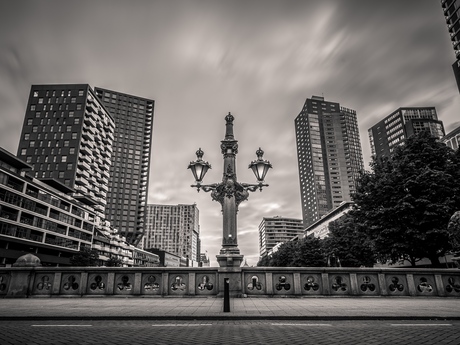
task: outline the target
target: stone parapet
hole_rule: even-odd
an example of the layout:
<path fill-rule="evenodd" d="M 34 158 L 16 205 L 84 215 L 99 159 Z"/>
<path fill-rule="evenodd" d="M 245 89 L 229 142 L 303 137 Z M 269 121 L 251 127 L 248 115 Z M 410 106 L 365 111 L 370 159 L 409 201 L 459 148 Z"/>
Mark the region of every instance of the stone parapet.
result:
<path fill-rule="evenodd" d="M 55 297 L 59 296 L 78 297 L 92 296 L 97 297 L 205 297 L 222 295 L 224 279 L 229 277 L 231 296 L 310 297 L 326 296 L 347 297 L 369 296 L 444 297 L 460 297 L 460 269 L 425 269 L 319 268 L 230 267 L 224 268 L 213 267 L 199 268 L 170 268 L 74 267 L 9 267 L 0 269 L 0 297 L 6 298 L 23 297 Z"/>

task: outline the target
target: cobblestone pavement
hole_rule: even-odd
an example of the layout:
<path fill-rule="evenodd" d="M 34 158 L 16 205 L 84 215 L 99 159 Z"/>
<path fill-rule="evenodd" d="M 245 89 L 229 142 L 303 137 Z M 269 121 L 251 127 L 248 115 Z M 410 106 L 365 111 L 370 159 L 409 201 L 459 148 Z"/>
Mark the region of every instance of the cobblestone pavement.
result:
<path fill-rule="evenodd" d="M 391 344 L 396 345 L 426 344 L 451 345 L 460 344 L 460 321 L 330 321 L 326 322 L 316 321 L 312 322 L 304 321 L 180 321 L 108 321 L 75 320 L 71 321 L 0 321 L 0 344 L 5 345 L 23 345 L 96 344 L 100 345 L 127 344 L 133 345 L 148 344 L 223 344 L 311 344 L 320 345 L 324 344 L 359 345 Z"/>

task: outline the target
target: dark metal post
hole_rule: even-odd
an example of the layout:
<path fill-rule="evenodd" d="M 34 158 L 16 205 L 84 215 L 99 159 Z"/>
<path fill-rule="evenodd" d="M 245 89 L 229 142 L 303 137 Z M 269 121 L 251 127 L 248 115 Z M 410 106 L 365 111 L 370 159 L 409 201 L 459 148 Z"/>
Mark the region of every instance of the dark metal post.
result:
<path fill-rule="evenodd" d="M 230 312 L 230 303 L 229 284 L 229 278 L 224 278 L 224 306 L 223 311 L 226 312 Z"/>

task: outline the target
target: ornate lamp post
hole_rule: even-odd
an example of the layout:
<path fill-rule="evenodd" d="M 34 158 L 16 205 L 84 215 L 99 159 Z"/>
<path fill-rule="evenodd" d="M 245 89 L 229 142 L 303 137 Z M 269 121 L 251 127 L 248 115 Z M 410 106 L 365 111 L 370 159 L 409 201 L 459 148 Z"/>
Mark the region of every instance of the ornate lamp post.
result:
<path fill-rule="evenodd" d="M 211 192 L 212 199 L 219 202 L 222 206 L 223 218 L 223 234 L 222 247 L 218 256 L 217 254 L 217 261 L 221 267 L 240 267 L 243 258 L 238 247 L 237 234 L 237 219 L 238 205 L 243 201 L 247 200 L 250 193 L 269 185 L 263 183 L 269 168 L 272 168 L 271 162 L 262 159 L 264 152 L 259 148 L 256 153 L 258 158 L 250 163 L 249 167 L 253 170 L 259 184 L 250 184 L 237 182 L 236 169 L 236 155 L 238 152 L 238 142 L 234 139 L 233 130 L 233 122 L 234 118 L 230 113 L 225 117 L 226 123 L 226 131 L 224 140 L 221 141 L 221 148 L 224 160 L 223 175 L 222 182 L 206 185 L 201 183 L 207 171 L 211 166 L 209 163 L 202 160 L 204 153 L 200 148 L 196 153 L 197 160 L 190 163 L 188 167 L 193 173 L 196 183 L 191 187 L 196 187 L 198 191 L 201 189 L 207 192 Z"/>

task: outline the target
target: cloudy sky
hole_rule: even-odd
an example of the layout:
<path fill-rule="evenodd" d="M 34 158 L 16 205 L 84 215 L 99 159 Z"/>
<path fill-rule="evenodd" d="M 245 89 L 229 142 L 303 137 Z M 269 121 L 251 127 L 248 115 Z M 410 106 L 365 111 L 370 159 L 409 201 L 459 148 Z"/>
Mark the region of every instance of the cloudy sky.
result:
<path fill-rule="evenodd" d="M 84 83 L 156 100 L 148 202 L 164 204 L 197 204 L 200 211 L 202 250 L 207 250 L 213 264 L 221 246 L 222 224 L 220 205 L 212 201 L 209 194 L 192 189 L 193 178 L 186 166 L 196 158 L 195 152 L 200 146 L 213 167 L 205 178 L 205 183 L 221 182 L 222 174 L 220 144 L 225 132 L 225 116 L 229 111 L 235 116 L 234 127 L 235 137 L 239 141 L 238 178 L 240 182 L 254 183 L 255 179 L 247 167 L 259 145 L 274 167 L 265 180 L 271 185 L 262 192 L 251 193 L 248 201 L 239 206 L 239 247 L 251 266 L 258 261 L 258 226 L 263 217 L 278 216 L 301 218 L 294 122 L 307 97 L 318 95 L 357 111 L 365 164 L 368 168 L 370 150 L 367 129 L 394 110 L 404 106 L 435 106 L 447 132 L 460 125 L 460 98 L 451 68 L 454 54 L 440 4 L 437 0 L 382 1 L 378 0 L 227 0 L 73 1 L 59 0 L 37 1 L 0 1 L 0 146 L 16 153 L 31 84 Z"/>

